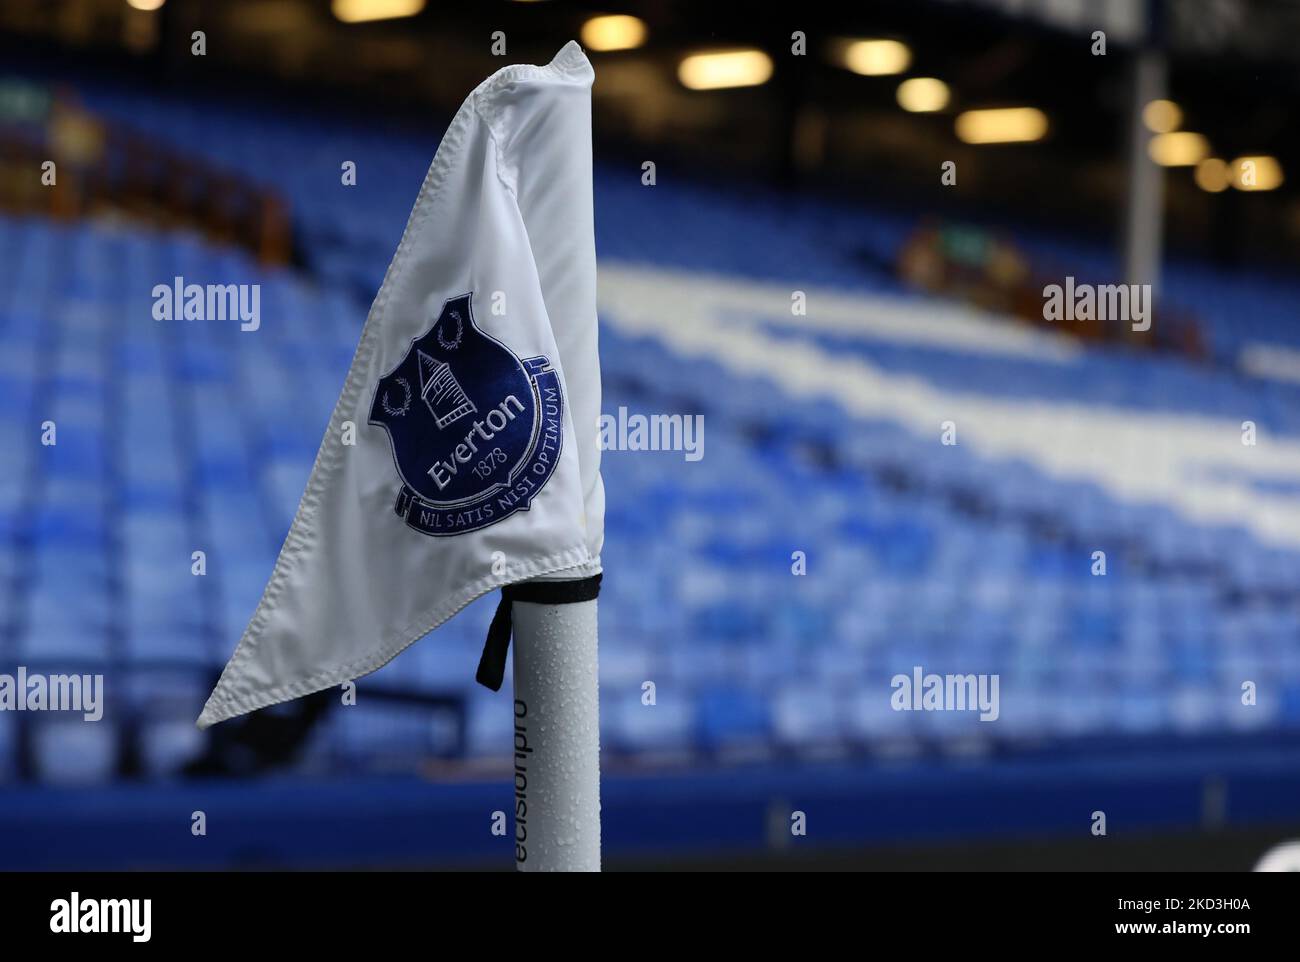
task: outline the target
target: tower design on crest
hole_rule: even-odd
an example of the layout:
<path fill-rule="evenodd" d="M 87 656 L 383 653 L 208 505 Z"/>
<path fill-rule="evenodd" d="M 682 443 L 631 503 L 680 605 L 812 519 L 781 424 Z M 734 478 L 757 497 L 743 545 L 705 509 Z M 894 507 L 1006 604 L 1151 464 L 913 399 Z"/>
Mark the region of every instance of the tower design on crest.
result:
<path fill-rule="evenodd" d="M 443 429 L 463 417 L 476 412 L 476 407 L 460 385 L 448 363 L 438 361 L 421 351 L 417 353 L 421 387 L 421 396 L 432 413 L 438 428 Z"/>

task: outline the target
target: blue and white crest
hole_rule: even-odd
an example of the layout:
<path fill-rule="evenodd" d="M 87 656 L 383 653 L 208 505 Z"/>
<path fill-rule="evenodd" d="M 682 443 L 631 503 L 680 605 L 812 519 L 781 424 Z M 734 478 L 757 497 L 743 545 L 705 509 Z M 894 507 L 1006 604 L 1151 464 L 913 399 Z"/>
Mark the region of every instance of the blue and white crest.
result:
<path fill-rule="evenodd" d="M 412 342 L 404 359 L 377 383 L 368 420 L 386 429 L 402 486 L 394 510 L 414 529 L 435 536 L 460 534 L 493 524 L 520 510 L 526 510 L 555 470 L 562 443 L 562 397 L 558 377 L 545 356 L 522 360 L 499 341 L 479 329 L 473 319 L 471 293 L 448 299 L 431 328 Z"/>

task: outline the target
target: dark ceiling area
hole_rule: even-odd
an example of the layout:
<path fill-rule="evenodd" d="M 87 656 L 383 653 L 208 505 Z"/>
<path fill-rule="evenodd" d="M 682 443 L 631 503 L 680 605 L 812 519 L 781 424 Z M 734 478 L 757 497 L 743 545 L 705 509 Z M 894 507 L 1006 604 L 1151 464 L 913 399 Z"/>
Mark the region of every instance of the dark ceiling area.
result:
<path fill-rule="evenodd" d="M 131 8 L 158 0 L 9 0 L 0 9 L 0 45 L 5 61 L 75 79 L 80 68 L 166 89 L 309 103 L 324 115 L 339 111 L 437 128 L 478 81 L 504 63 L 545 61 L 596 14 L 624 14 L 640 19 L 645 35 L 632 50 L 591 51 L 598 78 L 594 92 L 598 146 L 603 156 L 685 165 L 693 176 L 740 184 L 754 180 L 991 222 L 1067 222 L 1102 239 L 1115 237 L 1124 206 L 1132 61 L 1144 38 L 1168 54 L 1168 95 L 1182 111 L 1182 129 L 1202 133 L 1215 157 L 1276 156 L 1283 171 L 1300 170 L 1300 136 L 1293 119 L 1300 90 L 1300 60 L 1289 42 L 1300 20 L 1297 3 L 1194 0 L 1150 6 L 1159 28 L 1148 34 L 1141 17 L 1091 21 L 1089 11 L 1118 5 L 1077 1 L 1081 15 L 1062 23 L 1047 15 L 1073 6 L 1028 0 L 903 0 L 848 4 L 811 1 L 799 4 L 695 3 L 674 0 L 424 3 L 416 15 L 363 23 L 343 23 L 330 0 L 168 0 L 155 12 Z M 1202 190 L 1189 166 L 1164 170 L 1169 247 L 1228 263 L 1295 262 L 1300 236 L 1300 174 L 1265 192 Z M 755 48 L 770 56 L 771 76 L 759 85 L 714 90 L 686 89 L 675 72 L 692 51 Z M 1047 116 L 1047 135 L 1031 143 L 970 144 L 954 134 L 954 117 L 964 110 L 1004 106 L 1035 107 Z M 856 38 L 891 38 L 905 45 L 911 58 L 902 72 L 867 77 L 844 68 L 835 46 Z M 897 100 L 898 84 L 908 77 L 940 77 L 952 94 L 947 108 L 930 114 L 904 111 Z M 956 191 L 940 185 L 939 170 L 949 160 L 959 172 Z M 1106 54 L 1096 53 L 1094 30 L 1108 28 Z M 205 34 L 205 56 L 190 52 L 194 30 Z"/>

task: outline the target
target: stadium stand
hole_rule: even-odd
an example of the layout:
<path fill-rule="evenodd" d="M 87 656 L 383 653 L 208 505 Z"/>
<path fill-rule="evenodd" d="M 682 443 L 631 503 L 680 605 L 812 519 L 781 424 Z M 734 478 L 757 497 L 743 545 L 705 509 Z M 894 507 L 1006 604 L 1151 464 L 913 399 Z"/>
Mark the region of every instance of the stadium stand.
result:
<path fill-rule="evenodd" d="M 1300 387 L 1243 375 L 1235 360 L 1248 345 L 1295 344 L 1296 283 L 1221 275 L 1194 263 L 1170 267 L 1170 296 L 1197 305 L 1211 340 L 1207 362 L 1087 345 L 919 294 L 861 257 L 892 264 L 914 223 L 900 216 L 830 202 L 692 182 L 651 190 L 618 166 L 596 173 L 605 410 L 704 416 L 704 455 L 606 451 L 608 575 L 601 601 L 602 741 L 616 775 L 733 762 L 744 779 L 776 778 L 760 766 L 770 758 L 846 765 L 876 792 L 905 775 L 868 776 L 867 760 L 949 756 L 1015 773 L 1009 785 L 1033 780 L 1020 765 L 1047 746 L 1073 746 L 1072 777 L 1096 777 L 1108 745 L 1154 750 L 1295 731 L 1300 724 L 1300 611 L 1293 593 L 1299 572 Z M 101 88 L 81 92 L 91 112 L 258 182 L 288 199 L 299 266 L 267 267 L 247 251 L 124 221 L 0 216 L 0 405 L 12 414 L 0 421 L 0 660 L 38 670 L 123 672 L 131 684 L 112 690 L 102 727 L 10 715 L 0 719 L 0 783 L 79 785 L 180 777 L 207 748 L 192 719 L 257 601 L 296 506 L 374 291 L 381 280 L 437 138 L 364 126 L 326 132 L 314 117 Z M 501 699 L 472 682 L 491 603 L 484 600 L 362 682 L 357 708 L 324 713 L 280 770 L 300 779 L 410 772 L 432 759 L 467 765 L 503 754 L 512 726 Z M 1003 724 L 984 727 L 973 712 L 895 712 L 879 693 L 913 668 L 1001 675 Z M 232 322 L 153 321 L 149 291 L 174 277 L 261 285 L 263 324 L 253 333 Z M 1095 249 L 1025 230 L 1015 240 L 1036 256 L 1107 266 Z M 633 801 L 615 779 L 608 795 L 611 838 L 636 842 L 620 815 Z M 752 840 L 721 823 L 691 830 L 720 844 Z M 57 424 L 57 445 L 38 448 L 29 438 L 44 420 Z M 339 187 L 340 158 L 358 162 L 357 187 Z M 1241 421 L 1254 420 L 1267 445 L 1243 447 Z M 911 791 L 940 793 L 938 775 L 917 773 Z M 808 316 L 791 315 L 791 290 L 807 292 Z M 1258 705 L 1242 706 L 1242 681 L 1260 684 Z M 1087 577 L 1098 549 L 1107 552 L 1106 576 Z M 207 552 L 207 575 L 190 575 L 194 550 Z M 940 444 L 943 421 L 955 422 L 958 444 Z M 792 554 L 806 552 L 807 576 L 791 575 Z M 641 704 L 643 681 L 657 685 L 653 711 Z M 1107 771 L 1150 778 L 1131 760 Z M 726 795 L 714 774 L 698 774 L 699 785 Z M 783 785 L 817 777 L 788 767 Z M 292 778 L 276 791 L 309 791 Z M 442 804 L 465 805 L 458 788 Z"/>

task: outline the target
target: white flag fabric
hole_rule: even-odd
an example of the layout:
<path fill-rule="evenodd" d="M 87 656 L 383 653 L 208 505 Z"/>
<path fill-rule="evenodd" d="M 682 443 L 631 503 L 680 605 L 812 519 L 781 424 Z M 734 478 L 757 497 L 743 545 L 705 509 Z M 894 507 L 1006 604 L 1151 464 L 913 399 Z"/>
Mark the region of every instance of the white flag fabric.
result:
<path fill-rule="evenodd" d="M 597 435 L 600 401 L 592 198 L 590 92 L 594 71 L 578 45 L 570 41 L 548 66 L 506 66 L 480 85 L 456 113 L 433 160 L 368 319 L 292 526 L 257 609 L 197 722 L 200 727 L 342 683 L 375 670 L 476 598 L 498 587 L 531 579 L 577 580 L 599 574 L 604 508 Z"/>

